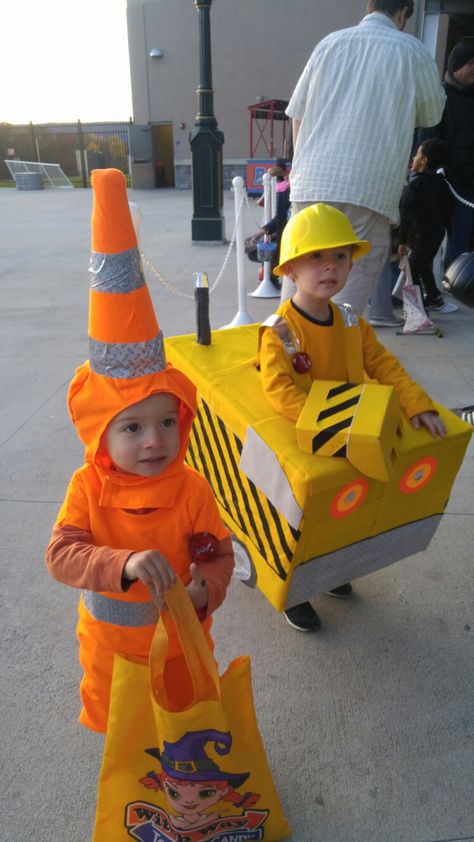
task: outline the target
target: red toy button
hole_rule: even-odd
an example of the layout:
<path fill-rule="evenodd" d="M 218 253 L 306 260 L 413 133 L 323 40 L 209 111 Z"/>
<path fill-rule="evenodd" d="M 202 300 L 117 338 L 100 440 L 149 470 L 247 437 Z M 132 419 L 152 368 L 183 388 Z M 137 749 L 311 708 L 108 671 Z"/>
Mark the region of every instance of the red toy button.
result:
<path fill-rule="evenodd" d="M 196 563 L 212 560 L 217 553 L 219 543 L 217 538 L 212 533 L 206 532 L 201 532 L 191 536 L 189 543 L 189 548 L 192 561 Z"/>
<path fill-rule="evenodd" d="M 310 370 L 311 366 L 311 360 L 308 355 L 304 352 L 296 352 L 292 358 L 292 363 L 294 368 L 296 372 L 301 374 L 305 373 Z"/>

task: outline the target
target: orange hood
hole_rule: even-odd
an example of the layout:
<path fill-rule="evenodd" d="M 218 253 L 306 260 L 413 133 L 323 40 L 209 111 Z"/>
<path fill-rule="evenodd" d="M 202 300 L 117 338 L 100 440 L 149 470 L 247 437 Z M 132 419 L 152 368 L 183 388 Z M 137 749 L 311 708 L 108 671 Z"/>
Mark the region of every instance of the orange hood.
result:
<path fill-rule="evenodd" d="M 76 371 L 69 388 L 67 401 L 71 418 L 84 445 L 86 462 L 93 464 L 99 477 L 102 489 L 100 503 L 113 508 L 136 508 L 174 505 L 184 476 L 184 459 L 188 444 L 190 431 L 196 412 L 196 389 L 189 379 L 179 370 L 170 365 L 163 371 L 132 379 L 120 380 L 104 377 L 91 370 L 90 364 L 87 360 Z M 180 402 L 179 416 L 180 448 L 176 460 L 158 477 L 146 478 L 121 473 L 112 467 L 111 461 L 101 444 L 102 437 L 111 419 L 124 409 L 156 392 L 167 392 L 176 396 Z"/>
<path fill-rule="evenodd" d="M 166 363 L 163 339 L 142 270 L 137 241 L 128 203 L 125 178 L 118 169 L 94 170 L 91 178 L 94 200 L 92 218 L 91 286 L 89 304 L 90 359 L 76 370 L 68 392 L 68 406 L 71 417 L 86 450 L 86 462 L 93 464 L 101 480 L 103 505 L 136 508 L 159 505 L 171 505 L 177 494 L 185 470 L 184 457 L 187 449 L 190 429 L 196 412 L 196 389 L 183 373 Z M 177 458 L 158 477 L 146 478 L 121 473 L 115 469 L 100 442 L 109 423 L 119 412 L 157 392 L 167 392 L 177 397 L 180 403 L 179 417 L 180 449 Z"/>

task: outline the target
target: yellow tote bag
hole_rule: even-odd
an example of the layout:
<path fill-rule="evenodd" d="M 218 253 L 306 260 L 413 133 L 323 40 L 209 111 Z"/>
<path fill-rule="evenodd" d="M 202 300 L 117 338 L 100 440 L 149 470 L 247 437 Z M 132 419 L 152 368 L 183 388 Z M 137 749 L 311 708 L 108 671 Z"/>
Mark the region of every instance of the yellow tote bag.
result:
<path fill-rule="evenodd" d="M 191 602 L 181 581 L 166 596 L 169 611 L 162 612 L 152 643 L 149 663 L 115 655 L 108 728 L 100 777 L 93 842 L 124 842 L 130 838 L 144 842 L 243 842 L 248 839 L 274 842 L 287 838 L 291 832 L 276 793 L 254 712 L 249 657 L 239 657 L 231 663 L 223 676 L 219 677 L 217 666 Z M 167 661 L 168 634 L 172 621 L 176 624 L 185 657 Z"/>

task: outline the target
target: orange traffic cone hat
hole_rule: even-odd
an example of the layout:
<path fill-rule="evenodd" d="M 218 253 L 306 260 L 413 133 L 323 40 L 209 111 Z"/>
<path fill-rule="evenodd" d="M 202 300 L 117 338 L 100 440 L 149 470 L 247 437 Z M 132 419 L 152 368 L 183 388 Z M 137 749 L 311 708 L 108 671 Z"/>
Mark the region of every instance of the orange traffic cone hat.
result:
<path fill-rule="evenodd" d="M 86 448 L 86 459 L 93 462 L 99 453 L 102 435 L 111 419 L 124 409 L 156 392 L 168 392 L 179 398 L 182 407 L 180 425 L 184 450 L 196 407 L 195 387 L 182 372 L 166 364 L 163 338 L 142 269 L 136 235 L 129 207 L 124 173 L 116 169 L 92 171 L 93 204 L 92 221 L 92 249 L 90 265 L 89 326 L 89 360 L 77 369 L 69 389 L 68 404 L 71 417 Z"/>
<path fill-rule="evenodd" d="M 120 378 L 128 378 L 163 370 L 166 364 L 162 333 L 158 325 L 148 288 L 145 281 L 141 265 L 136 235 L 128 203 L 125 177 L 121 171 L 114 169 L 94 170 L 91 178 L 94 195 L 92 222 L 91 284 L 89 310 L 90 363 L 92 370 L 99 374 Z"/>

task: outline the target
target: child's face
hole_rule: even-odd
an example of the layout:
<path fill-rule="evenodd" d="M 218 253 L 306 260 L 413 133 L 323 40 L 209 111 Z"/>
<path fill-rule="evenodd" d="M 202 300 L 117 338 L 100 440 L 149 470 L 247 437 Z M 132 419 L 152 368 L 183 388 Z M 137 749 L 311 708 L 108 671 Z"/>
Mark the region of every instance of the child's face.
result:
<path fill-rule="evenodd" d="M 227 792 L 229 788 L 220 789 L 216 787 L 211 783 L 207 784 L 204 782 L 183 783 L 175 779 L 170 779 L 166 778 L 164 785 L 164 789 L 169 801 L 170 806 L 180 814 L 185 815 L 194 815 L 211 806 L 219 802 Z"/>
<path fill-rule="evenodd" d="M 297 258 L 289 262 L 286 266 L 285 273 L 291 277 L 297 288 L 298 295 L 326 302 L 344 287 L 350 270 L 352 266 L 352 249 L 349 245 L 340 247 L 323 249 Z"/>
<path fill-rule="evenodd" d="M 469 87 L 474 85 L 474 59 L 471 59 L 460 68 L 452 74 L 455 78 L 461 85 L 465 87 Z"/>
<path fill-rule="evenodd" d="M 421 145 L 420 145 L 417 150 L 412 162 L 412 167 L 411 167 L 414 172 L 422 172 L 426 170 L 428 164 L 427 159 L 423 153 L 423 149 Z"/>
<path fill-rule="evenodd" d="M 145 477 L 157 476 L 163 472 L 168 465 L 172 463 L 178 454 L 180 445 L 178 408 L 180 403 L 176 397 L 167 393 L 156 393 L 122 411 L 112 419 L 105 433 L 105 444 L 109 455 L 115 466 L 125 473 L 134 474 Z"/>

